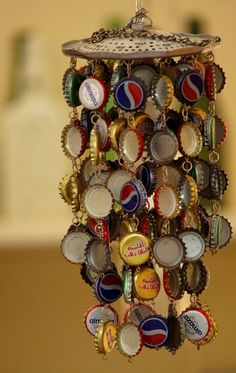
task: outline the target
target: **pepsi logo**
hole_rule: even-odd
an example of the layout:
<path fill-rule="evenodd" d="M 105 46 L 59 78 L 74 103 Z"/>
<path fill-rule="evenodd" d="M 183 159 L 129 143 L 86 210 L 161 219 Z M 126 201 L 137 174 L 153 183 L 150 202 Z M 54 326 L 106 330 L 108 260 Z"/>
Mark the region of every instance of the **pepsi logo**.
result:
<path fill-rule="evenodd" d="M 195 72 L 190 72 L 183 78 L 181 86 L 181 92 L 183 99 L 189 103 L 194 103 L 199 100 L 203 92 L 204 84 L 201 75 Z"/>
<path fill-rule="evenodd" d="M 120 298 L 123 292 L 122 284 L 122 280 L 120 276 L 118 274 L 111 272 L 110 272 L 98 278 L 95 284 L 95 291 L 96 295 L 101 302 L 106 303 L 110 303 L 115 301 Z"/>
<path fill-rule="evenodd" d="M 140 194 L 137 189 L 135 185 L 131 182 L 126 182 L 128 183 L 125 183 L 121 191 L 120 198 L 121 204 L 124 210 L 129 213 L 132 213 L 138 210 L 140 206 L 141 201 Z"/>
<path fill-rule="evenodd" d="M 117 105 L 123 109 L 127 111 L 133 111 L 138 109 L 143 106 L 146 98 L 145 88 L 141 82 L 136 80 L 132 78 L 126 78 L 119 82 L 116 87 L 115 90 L 114 94 Z"/>
<path fill-rule="evenodd" d="M 141 330 L 143 334 L 144 340 L 144 344 L 148 347 L 153 348 L 158 347 L 164 344 L 168 336 L 168 328 L 166 323 L 163 318 L 155 316 L 151 316 L 146 318 L 141 322 L 140 327 Z"/>

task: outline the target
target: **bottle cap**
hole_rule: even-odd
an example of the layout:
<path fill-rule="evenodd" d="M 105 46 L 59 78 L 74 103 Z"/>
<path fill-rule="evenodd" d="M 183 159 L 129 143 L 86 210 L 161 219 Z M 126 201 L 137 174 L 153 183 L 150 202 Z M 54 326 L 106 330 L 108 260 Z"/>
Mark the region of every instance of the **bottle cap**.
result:
<path fill-rule="evenodd" d="M 166 165 L 167 172 L 167 178 L 166 185 L 174 189 L 176 189 L 178 185 L 179 180 L 181 176 L 181 173 L 179 168 L 174 164 L 168 164 L 170 165 Z M 163 185 L 163 168 L 164 167 L 160 166 L 156 168 L 156 189 Z"/>
<path fill-rule="evenodd" d="M 168 297 L 174 300 L 178 300 L 182 298 L 184 294 L 184 288 L 179 268 L 174 268 L 176 269 L 172 269 L 164 270 L 163 277 L 163 286 L 166 293 Z"/>
<path fill-rule="evenodd" d="M 200 233 L 201 229 L 201 218 L 197 210 L 198 209 L 192 208 L 194 209 L 189 209 L 182 211 L 181 215 L 179 217 L 179 225 L 180 229 L 184 230 L 188 228 L 192 228 L 198 230 Z"/>
<path fill-rule="evenodd" d="M 158 294 L 160 289 L 160 280 L 158 275 L 155 271 L 154 269 L 147 267 L 143 267 L 135 272 L 134 277 L 134 289 L 136 296 L 139 300 L 151 300 L 155 298 Z"/>
<path fill-rule="evenodd" d="M 118 321 L 118 316 L 115 310 L 110 306 L 103 307 L 105 306 L 103 305 L 98 304 L 100 305 L 95 305 L 87 310 L 84 316 L 84 322 L 85 326 L 90 334 L 95 335 L 96 330 L 98 325 L 100 321 L 105 319 L 114 323 L 114 325 L 117 325 Z"/>
<path fill-rule="evenodd" d="M 138 167 L 136 173 L 136 177 L 141 181 L 145 188 L 148 196 L 151 196 L 154 191 L 156 187 L 156 167 L 153 163 L 149 162 L 145 162 Z"/>
<path fill-rule="evenodd" d="M 124 300 L 126 303 L 130 303 L 132 301 L 133 289 L 133 276 L 132 271 L 129 267 L 128 269 L 123 269 L 122 273 L 123 287 L 123 292 Z"/>
<path fill-rule="evenodd" d="M 143 106 L 144 106 L 146 99 L 146 90 L 143 83 L 139 80 L 132 78 L 126 78 L 122 80 L 116 85 L 116 86 L 114 90 L 114 95 L 117 105 L 122 109 L 126 111 L 135 111 L 139 109 Z"/>
<path fill-rule="evenodd" d="M 213 64 L 208 64 L 205 70 L 205 91 L 207 98 L 211 101 L 215 101 L 216 99 L 216 81 L 215 70 L 213 66 Z"/>
<path fill-rule="evenodd" d="M 88 157 L 84 159 L 81 165 L 80 172 L 80 177 L 82 184 L 84 184 L 86 186 L 93 175 L 94 173 L 94 168 L 90 157 Z"/>
<path fill-rule="evenodd" d="M 110 175 L 110 171 L 100 171 L 99 174 L 99 184 L 106 186 L 108 179 Z M 93 186 L 97 184 L 98 182 L 98 175 L 94 173 L 93 174 L 90 179 L 88 183 L 86 183 L 90 186 Z"/>
<path fill-rule="evenodd" d="M 98 238 L 94 238 L 88 242 L 85 252 L 85 260 L 88 266 L 90 266 L 92 270 L 99 273 L 104 272 L 111 268 L 111 258 L 109 248 L 103 241 Z"/>
<path fill-rule="evenodd" d="M 62 180 L 60 183 L 59 187 L 59 191 L 60 195 L 64 201 L 70 205 L 71 205 L 72 209 L 73 212 L 77 212 L 79 210 L 80 204 L 80 188 L 78 184 L 78 178 L 73 174 L 71 175 L 66 175 Z"/>
<path fill-rule="evenodd" d="M 87 144 L 87 136 L 85 130 L 77 125 L 71 124 L 72 125 L 67 125 L 63 130 L 62 132 L 61 139 L 62 148 L 66 156 L 71 159 L 74 159 L 79 157 L 85 152 Z"/>
<path fill-rule="evenodd" d="M 209 332 L 210 328 L 210 321 L 209 317 L 205 311 L 199 308 L 191 308 L 186 311 L 182 313 L 181 318 L 183 321 L 185 326 L 186 334 L 186 338 L 187 338 L 191 341 L 198 341 L 205 338 Z"/>
<path fill-rule="evenodd" d="M 119 151 L 121 159 L 123 160 L 125 164 L 131 164 L 137 161 L 141 156 L 143 152 L 144 148 L 144 142 L 142 137 L 139 131 L 135 129 L 127 129 L 123 130 L 119 138 Z"/>
<path fill-rule="evenodd" d="M 230 223 L 225 217 L 221 216 L 220 236 L 219 243 L 219 248 L 223 248 L 224 247 L 229 243 L 232 238 L 232 227 Z"/>
<path fill-rule="evenodd" d="M 181 199 L 182 207 L 185 209 L 189 209 L 196 206 L 198 202 L 198 190 L 197 185 L 194 179 L 189 175 L 184 175 L 180 178 L 179 182 L 178 189 Z"/>
<path fill-rule="evenodd" d="M 146 113 L 142 112 L 137 112 L 135 113 L 129 117 L 129 124 L 130 128 L 138 130 L 141 134 L 144 139 L 152 133 L 154 129 L 154 123 L 153 121 Z"/>
<path fill-rule="evenodd" d="M 121 257 L 126 264 L 133 266 L 138 266 L 145 263 L 149 258 L 150 254 L 151 243 L 150 239 L 146 236 L 138 232 L 134 232 L 132 233 L 128 233 L 124 236 L 122 238 L 120 241 L 120 245 L 119 249 Z"/>
<path fill-rule="evenodd" d="M 192 123 L 190 122 L 186 122 L 181 125 L 178 129 L 178 134 L 177 136 L 179 140 L 179 149 L 182 154 L 188 157 L 195 157 L 201 152 L 203 144 L 203 139 L 200 131 L 199 128 Z"/>
<path fill-rule="evenodd" d="M 78 91 L 82 83 L 83 79 L 81 75 L 74 69 L 70 68 L 65 71 L 62 82 L 63 94 L 67 103 L 70 107 L 76 107 L 80 105 L 81 103 L 79 99 Z"/>
<path fill-rule="evenodd" d="M 139 329 L 136 325 L 129 323 L 125 324 L 124 324 L 119 328 L 117 338 L 117 347 L 120 353 L 125 356 L 129 357 L 133 357 L 138 355 L 141 351 L 143 346 L 143 338 L 141 333 Z"/>
<path fill-rule="evenodd" d="M 203 94 L 204 84 L 202 76 L 196 71 L 192 70 L 188 70 L 180 74 L 175 83 L 175 87 L 176 97 L 182 102 L 188 104 L 186 105 L 191 105 L 197 102 Z"/>
<path fill-rule="evenodd" d="M 106 355 L 108 353 L 112 351 L 116 344 L 117 336 L 117 329 L 113 322 L 111 321 L 105 321 L 101 320 L 96 330 L 95 335 L 94 345 L 96 350 L 98 353 Z"/>
<path fill-rule="evenodd" d="M 146 65 L 141 65 L 133 68 L 131 73 L 131 77 L 133 77 L 142 81 L 145 85 L 147 91 L 148 97 L 151 93 L 151 91 L 153 80 L 157 75 L 156 71 L 150 66 Z"/>
<path fill-rule="evenodd" d="M 82 105 L 86 108 L 90 110 L 96 110 L 101 108 L 104 107 L 107 101 L 108 97 L 107 89 L 105 84 L 103 80 L 99 78 L 91 77 L 84 80 L 79 89 L 79 98 Z"/>
<path fill-rule="evenodd" d="M 153 199 L 154 199 L 154 206 L 159 216 L 166 218 L 171 219 L 175 218 L 180 212 L 181 208 L 180 198 L 176 190 L 171 187 L 168 186 L 163 184 L 155 191 Z"/>
<path fill-rule="evenodd" d="M 153 316 L 155 312 L 151 305 L 148 303 L 139 302 L 135 304 L 132 304 L 127 310 L 124 316 L 124 321 L 125 323 L 130 322 L 135 325 L 139 326 L 143 319 L 144 319 L 149 316 Z"/>
<path fill-rule="evenodd" d="M 110 240 L 109 233 L 109 229 L 107 221 L 103 219 L 97 219 L 89 217 L 88 217 L 87 221 L 87 225 L 91 233 L 95 235 L 99 238 L 104 242 L 108 243 Z"/>
<path fill-rule="evenodd" d="M 162 267 L 170 269 L 178 267 L 183 260 L 184 259 L 186 250 L 184 244 L 181 240 L 174 236 L 170 235 L 166 235 L 158 239 L 155 243 L 153 247 L 153 255 L 157 263 Z"/>
<path fill-rule="evenodd" d="M 132 179 L 132 174 L 128 171 L 122 169 L 118 170 L 112 171 L 108 179 L 107 184 L 108 189 L 111 191 L 115 201 L 120 201 L 120 193 L 122 188 L 124 184 Z"/>
<path fill-rule="evenodd" d="M 98 132 L 93 128 L 91 131 L 90 136 L 90 141 L 89 145 L 90 149 L 90 154 L 92 165 L 95 166 L 97 165 L 99 160 L 100 154 L 100 136 Z"/>
<path fill-rule="evenodd" d="M 159 75 L 153 79 L 152 84 L 151 92 L 152 94 L 152 100 L 155 108 L 160 109 L 164 109 L 169 107 L 173 99 L 174 93 L 174 89 L 173 84 L 170 78 L 164 75 Z"/>
<path fill-rule="evenodd" d="M 92 270 L 86 263 L 82 263 L 81 268 L 81 272 L 80 270 L 81 277 L 84 281 L 84 282 L 90 286 L 92 286 L 96 280 L 98 276 L 98 273 Z"/>
<path fill-rule="evenodd" d="M 110 121 L 108 118 L 108 116 L 103 115 L 103 117 L 99 116 L 95 115 L 93 115 L 91 120 L 92 120 L 94 130 L 99 134 L 99 148 L 102 150 L 107 150 L 109 149 L 110 141 L 108 134 L 109 129 Z"/>
<path fill-rule="evenodd" d="M 146 318 L 141 322 L 140 327 L 141 330 L 143 334 L 144 341 L 144 345 L 150 348 L 154 348 L 162 346 L 165 342 L 168 336 L 168 329 L 166 321 L 164 318 L 157 316 L 153 315 L 155 316 L 150 316 Z"/>
<path fill-rule="evenodd" d="M 184 286 L 185 291 L 189 294 L 193 294 L 198 295 L 202 293 L 204 291 L 208 284 L 209 280 L 209 273 L 206 267 L 201 260 L 197 260 L 199 261 L 191 262 L 185 262 L 182 267 L 181 270 L 181 276 L 182 282 Z"/>
<path fill-rule="evenodd" d="M 142 183 L 142 182 L 137 179 L 133 179 L 125 183 L 122 188 L 120 194 L 120 200 L 123 210 L 128 213 L 136 213 L 142 211 L 147 201 L 147 194 L 145 188 Z"/>
<path fill-rule="evenodd" d="M 119 139 L 120 135 L 127 125 L 127 120 L 124 118 L 120 118 L 111 123 L 111 124 L 109 128 L 109 135 L 111 142 L 112 146 L 114 149 L 118 149 L 118 147 Z"/>
<path fill-rule="evenodd" d="M 152 136 L 150 138 L 148 144 L 148 152 L 151 158 L 155 163 L 160 164 L 160 165 L 169 163 L 174 160 L 175 157 L 178 151 L 178 145 L 179 147 L 178 141 L 174 133 L 170 130 L 166 129 L 161 129 L 163 130 L 158 130 L 154 132 Z"/>
<path fill-rule="evenodd" d="M 120 81 L 125 77 L 126 73 L 126 68 L 124 64 L 116 63 L 118 64 L 115 64 L 111 77 L 111 81 L 110 82 L 111 86 L 111 90 L 113 91 L 115 87 L 118 83 Z"/>
<path fill-rule="evenodd" d="M 84 192 L 83 201 L 84 207 L 87 213 L 90 217 L 95 218 L 101 219 L 107 217 L 112 209 L 113 201 L 113 199 L 111 193 L 105 186 L 98 184 L 95 185 L 87 188 L 88 189 Z"/>
<path fill-rule="evenodd" d="M 93 114 L 93 112 L 92 111 L 87 109 L 84 107 L 81 112 L 80 121 L 80 125 L 85 131 L 87 135 L 87 138 L 91 137 L 90 136 L 91 131 L 93 127 L 92 123 L 91 118 Z"/>
<path fill-rule="evenodd" d="M 113 272 L 107 272 L 96 279 L 96 281 L 94 284 L 94 291 L 96 296 L 101 303 L 111 303 L 115 301 L 120 298 L 123 292 L 122 284 L 122 280 L 120 276 L 117 273 Z"/>
<path fill-rule="evenodd" d="M 206 249 L 206 244 L 205 240 L 201 234 L 197 231 L 190 228 L 189 229 L 185 229 L 182 233 L 179 234 L 180 239 L 184 242 L 186 248 L 186 252 L 184 260 L 187 261 L 195 261 L 199 259 L 203 256 Z"/>
<path fill-rule="evenodd" d="M 66 235 L 63 239 L 61 245 L 62 252 L 65 258 L 72 263 L 76 264 L 80 264 L 84 262 L 85 260 L 85 252 L 87 245 L 91 239 L 91 238 L 88 234 L 84 232 L 75 231 Z"/>

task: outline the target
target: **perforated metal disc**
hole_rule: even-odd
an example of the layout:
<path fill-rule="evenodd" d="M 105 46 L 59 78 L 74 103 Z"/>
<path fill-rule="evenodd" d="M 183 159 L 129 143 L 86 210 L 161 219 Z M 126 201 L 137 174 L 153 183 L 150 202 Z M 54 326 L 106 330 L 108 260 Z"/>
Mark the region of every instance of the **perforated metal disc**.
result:
<path fill-rule="evenodd" d="M 131 31 L 129 37 L 127 32 L 126 36 L 107 37 L 100 41 L 94 42 L 90 39 L 75 40 L 67 42 L 62 45 L 62 50 L 65 55 L 73 57 L 79 57 L 87 59 L 126 59 L 124 60 L 135 59 L 160 58 L 164 57 L 179 56 L 204 52 L 208 52 L 220 45 L 220 39 L 221 38 L 205 34 L 201 34 L 197 35 L 184 33 L 165 33 L 158 31 L 149 29 L 148 31 L 145 31 L 145 38 L 142 34 Z"/>

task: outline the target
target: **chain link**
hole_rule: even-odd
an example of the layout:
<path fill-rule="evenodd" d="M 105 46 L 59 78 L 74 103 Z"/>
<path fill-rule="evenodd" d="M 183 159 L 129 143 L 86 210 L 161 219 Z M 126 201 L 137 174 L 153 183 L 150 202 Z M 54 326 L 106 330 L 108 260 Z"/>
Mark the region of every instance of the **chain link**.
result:
<path fill-rule="evenodd" d="M 154 40 L 158 40 L 168 42 L 174 42 L 186 45 L 200 47 L 206 47 L 213 41 L 209 39 L 205 39 L 200 41 L 193 41 L 190 37 L 174 34 L 153 34 L 152 32 L 145 29 L 140 31 L 132 30 L 132 25 L 137 24 L 143 23 L 144 27 L 145 27 L 144 19 L 147 19 L 152 26 L 152 22 L 147 15 L 148 11 L 142 8 L 136 12 L 135 16 L 131 18 L 127 25 L 120 28 L 110 29 L 101 28 L 99 31 L 94 32 L 89 40 L 90 42 L 95 43 L 101 42 L 102 40 L 107 39 L 118 37 L 128 38 L 129 37 L 139 37 L 148 38 Z M 214 42 L 218 43 L 222 40 L 216 36 Z"/>

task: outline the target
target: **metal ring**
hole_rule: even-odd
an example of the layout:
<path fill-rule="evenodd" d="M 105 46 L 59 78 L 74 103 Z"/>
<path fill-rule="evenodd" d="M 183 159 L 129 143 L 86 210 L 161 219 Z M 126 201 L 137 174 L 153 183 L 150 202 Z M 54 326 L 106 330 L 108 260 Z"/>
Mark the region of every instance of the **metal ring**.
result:
<path fill-rule="evenodd" d="M 189 173 L 192 169 L 193 165 L 192 164 L 189 160 L 186 160 L 182 165 L 182 169 L 187 173 Z"/>
<path fill-rule="evenodd" d="M 208 156 L 209 158 L 210 163 L 214 164 L 218 162 L 220 158 L 219 153 L 214 150 L 211 152 L 210 152 Z"/>

